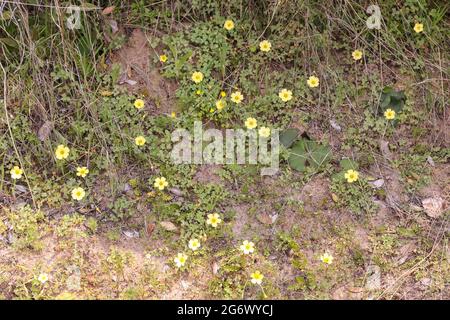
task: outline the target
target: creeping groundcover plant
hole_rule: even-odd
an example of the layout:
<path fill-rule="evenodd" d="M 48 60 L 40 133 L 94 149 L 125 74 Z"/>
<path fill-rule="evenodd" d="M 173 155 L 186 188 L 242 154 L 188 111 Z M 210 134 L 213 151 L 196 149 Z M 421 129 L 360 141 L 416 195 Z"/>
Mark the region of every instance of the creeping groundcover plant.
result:
<path fill-rule="evenodd" d="M 0 1 L 0 77 L 3 88 L 0 95 L 0 300 L 114 299 L 119 300 L 184 300 L 180 316 L 206 317 L 206 309 L 188 309 L 196 300 L 221 300 L 237 307 L 226 312 L 244 315 L 250 305 L 258 315 L 280 312 L 270 300 L 349 300 L 450 299 L 449 212 L 450 141 L 449 136 L 449 5 L 444 1 L 250 1 L 244 0 L 214 1 L 34 1 Z"/>

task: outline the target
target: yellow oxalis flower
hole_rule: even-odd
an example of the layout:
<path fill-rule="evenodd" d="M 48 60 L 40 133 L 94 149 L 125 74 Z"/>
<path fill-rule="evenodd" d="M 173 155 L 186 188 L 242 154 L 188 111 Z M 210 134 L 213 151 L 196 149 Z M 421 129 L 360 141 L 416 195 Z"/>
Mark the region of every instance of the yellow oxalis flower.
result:
<path fill-rule="evenodd" d="M 331 254 L 325 253 L 324 254 L 320 256 L 320 260 L 324 263 L 326 264 L 330 264 L 332 263 L 334 258 L 333 257 Z"/>
<path fill-rule="evenodd" d="M 243 101 L 244 97 L 240 91 L 236 91 L 231 94 L 231 101 L 232 101 L 237 104 L 241 103 Z"/>
<path fill-rule="evenodd" d="M 263 138 L 267 138 L 269 137 L 271 132 L 270 128 L 265 127 L 261 127 L 258 132 L 260 136 L 265 137 Z"/>
<path fill-rule="evenodd" d="M 71 194 L 73 199 L 79 201 L 83 199 L 85 195 L 85 192 L 83 188 L 79 187 L 73 189 Z"/>
<path fill-rule="evenodd" d="M 222 221 L 219 214 L 217 213 L 213 213 L 215 214 L 208 214 L 206 223 L 209 225 L 210 225 L 215 228 L 222 222 Z"/>
<path fill-rule="evenodd" d="M 58 160 L 66 159 L 69 155 L 70 149 L 66 146 L 62 145 L 58 145 L 58 146 L 55 151 L 55 155 Z"/>
<path fill-rule="evenodd" d="M 262 281 L 264 277 L 264 275 L 258 270 L 251 274 L 251 283 L 261 285 Z"/>
<path fill-rule="evenodd" d="M 264 52 L 267 52 L 271 50 L 271 43 L 268 41 L 266 40 L 264 40 L 259 43 L 260 50 Z"/>
<path fill-rule="evenodd" d="M 197 71 L 193 73 L 191 78 L 192 80 L 193 81 L 198 84 L 198 83 L 202 82 L 202 81 L 204 77 L 202 73 Z"/>
<path fill-rule="evenodd" d="M 137 136 L 135 139 L 135 144 L 138 146 L 143 146 L 146 142 L 146 141 L 145 137 L 141 136 Z"/>
<path fill-rule="evenodd" d="M 416 23 L 414 27 L 414 31 L 417 33 L 418 33 L 422 32 L 424 28 L 422 23 Z"/>
<path fill-rule="evenodd" d="M 196 251 L 200 246 L 200 242 L 199 240 L 194 238 L 190 240 L 188 245 L 191 250 Z"/>
<path fill-rule="evenodd" d="M 257 127 L 257 120 L 254 118 L 251 117 L 247 118 L 245 122 L 245 127 L 246 125 L 247 129 L 253 129 Z"/>
<path fill-rule="evenodd" d="M 171 112 L 171 116 L 170 114 L 171 118 L 176 118 L 176 112 L 172 111 L 174 112 Z"/>
<path fill-rule="evenodd" d="M 14 179 L 20 179 L 22 177 L 23 171 L 20 167 L 16 166 L 14 166 L 10 171 L 11 178 Z"/>
<path fill-rule="evenodd" d="M 142 109 L 145 105 L 145 104 L 144 100 L 140 99 L 136 99 L 134 103 L 135 108 L 140 109 Z"/>
<path fill-rule="evenodd" d="M 187 256 L 186 254 L 182 253 L 178 253 L 176 257 L 174 258 L 174 262 L 177 267 L 180 268 L 185 265 L 186 262 L 188 257 Z"/>
<path fill-rule="evenodd" d="M 245 254 L 249 254 L 254 252 L 254 243 L 247 240 L 245 240 L 240 247 L 240 250 Z"/>
<path fill-rule="evenodd" d="M 160 190 L 164 190 L 164 188 L 168 186 L 168 183 L 165 177 L 160 177 L 156 178 L 154 183 L 154 187 Z"/>
<path fill-rule="evenodd" d="M 159 61 L 163 63 L 165 63 L 168 59 L 167 55 L 164 54 L 159 56 Z"/>
<path fill-rule="evenodd" d="M 226 101 L 222 99 L 216 101 L 216 106 L 217 110 L 221 111 L 225 106 L 226 108 Z"/>
<path fill-rule="evenodd" d="M 352 53 L 352 56 L 355 61 L 359 60 L 361 59 L 363 55 L 362 51 L 358 50 L 354 50 Z"/>
<path fill-rule="evenodd" d="M 76 171 L 77 171 L 76 175 L 84 178 L 85 177 L 86 177 L 89 172 L 89 169 L 86 167 L 77 167 Z"/>
<path fill-rule="evenodd" d="M 290 101 L 292 98 L 292 92 L 291 90 L 283 89 L 279 92 L 278 96 L 282 99 L 281 100 L 284 102 Z"/>
<path fill-rule="evenodd" d="M 225 91 L 221 91 L 220 94 L 220 96 L 223 98 L 227 96 L 225 95 L 227 95 Z"/>
<path fill-rule="evenodd" d="M 231 20 L 229 19 L 225 21 L 224 24 L 224 28 L 229 31 L 233 29 L 234 29 L 234 22 Z"/>
<path fill-rule="evenodd" d="M 393 110 L 389 108 L 390 109 L 385 110 L 384 115 L 387 120 L 393 120 L 395 118 L 396 114 L 397 113 Z"/>
<path fill-rule="evenodd" d="M 308 86 L 312 88 L 319 86 L 319 82 L 320 82 L 318 77 L 314 76 L 310 76 L 308 80 L 307 81 Z"/>
<path fill-rule="evenodd" d="M 351 169 L 347 170 L 347 171 L 344 176 L 348 183 L 352 183 L 358 180 L 359 174 L 357 171 Z"/>

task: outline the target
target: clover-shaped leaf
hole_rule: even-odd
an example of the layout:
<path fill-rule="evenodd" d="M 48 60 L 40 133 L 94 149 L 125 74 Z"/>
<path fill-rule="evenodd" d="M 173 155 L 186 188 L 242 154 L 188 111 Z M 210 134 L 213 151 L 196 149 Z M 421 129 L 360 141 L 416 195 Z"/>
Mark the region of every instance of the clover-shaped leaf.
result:
<path fill-rule="evenodd" d="M 298 171 L 303 172 L 309 167 L 317 169 L 330 160 L 331 156 L 331 148 L 327 145 L 323 145 L 319 144 L 314 141 L 303 138 L 295 143 L 292 147 L 290 155 L 288 159 L 289 165 L 294 169 Z"/>

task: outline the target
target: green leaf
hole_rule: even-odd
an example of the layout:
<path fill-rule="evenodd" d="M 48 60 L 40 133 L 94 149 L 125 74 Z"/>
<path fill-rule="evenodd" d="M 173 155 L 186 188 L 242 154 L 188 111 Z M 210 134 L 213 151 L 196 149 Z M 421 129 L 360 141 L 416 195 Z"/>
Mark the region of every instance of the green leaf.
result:
<path fill-rule="evenodd" d="M 17 48 L 18 48 L 17 42 L 14 40 L 10 38 L 0 38 L 0 43 L 2 43 L 10 47 Z"/>
<path fill-rule="evenodd" d="M 386 86 L 388 87 L 383 88 L 380 100 L 380 113 L 384 113 L 385 110 L 389 108 L 395 110 L 397 113 L 401 111 L 403 107 L 406 100 L 406 97 L 403 91 L 396 91 L 391 87 Z"/>
<path fill-rule="evenodd" d="M 291 128 L 283 131 L 280 135 L 280 142 L 287 148 L 291 147 L 291 146 L 297 138 L 299 134 L 299 132 L 297 129 Z"/>
<path fill-rule="evenodd" d="M 321 145 L 311 140 L 307 140 L 303 138 L 295 143 L 291 149 L 291 153 L 288 159 L 289 165 L 294 169 L 298 171 L 303 172 L 308 168 L 306 167 L 311 167 L 315 169 L 319 169 L 323 165 L 329 161 L 331 157 L 331 148 L 327 145 Z"/>
<path fill-rule="evenodd" d="M 346 171 L 351 169 L 356 170 L 358 169 L 358 164 L 354 161 L 348 158 L 345 158 L 341 160 L 339 164 L 340 164 L 341 170 L 342 168 L 345 172 Z"/>

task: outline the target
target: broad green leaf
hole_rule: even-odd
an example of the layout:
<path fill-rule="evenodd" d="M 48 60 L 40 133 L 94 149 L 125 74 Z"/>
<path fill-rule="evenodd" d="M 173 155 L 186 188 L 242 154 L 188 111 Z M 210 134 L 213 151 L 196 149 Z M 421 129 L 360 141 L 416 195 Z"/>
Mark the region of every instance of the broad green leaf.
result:
<path fill-rule="evenodd" d="M 330 160 L 331 156 L 331 148 L 327 145 L 321 145 L 311 140 L 307 140 L 303 138 L 295 143 L 292 147 L 290 155 L 288 159 L 289 165 L 294 169 L 301 172 L 305 171 L 307 167 L 311 167 L 315 169 L 319 168 Z"/>
<path fill-rule="evenodd" d="M 299 134 L 299 132 L 297 129 L 291 128 L 283 131 L 280 135 L 280 142 L 287 148 L 291 147 L 294 142 L 297 138 Z"/>

